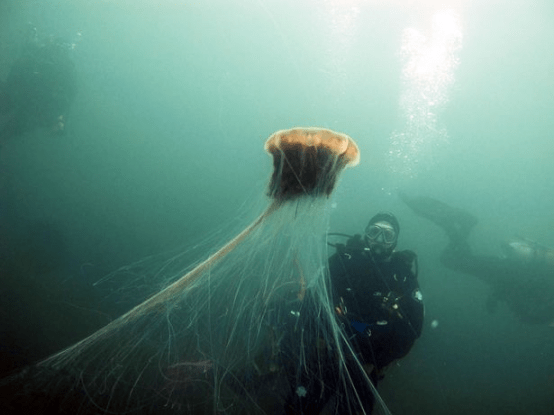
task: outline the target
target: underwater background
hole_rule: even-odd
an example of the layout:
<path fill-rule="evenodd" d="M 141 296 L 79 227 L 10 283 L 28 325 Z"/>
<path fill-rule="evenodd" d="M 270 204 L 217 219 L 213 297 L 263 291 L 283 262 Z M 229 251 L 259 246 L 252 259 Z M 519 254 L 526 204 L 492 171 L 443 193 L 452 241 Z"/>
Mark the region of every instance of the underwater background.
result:
<path fill-rule="evenodd" d="M 351 135 L 361 150 L 361 165 L 345 172 L 333 197 L 330 232 L 361 233 L 375 212 L 388 209 L 398 216 L 401 226 L 399 249 L 413 249 L 419 254 L 419 279 L 426 306 L 426 321 L 423 334 L 407 357 L 389 370 L 379 389 L 392 414 L 554 414 L 554 327 L 522 324 L 503 304 L 493 311 L 486 308 L 490 289 L 475 278 L 443 268 L 438 258 L 448 239 L 439 228 L 415 215 L 398 199 L 398 191 L 433 197 L 470 212 L 480 219 L 469 240 L 476 252 L 500 255 L 500 242 L 516 234 L 554 247 L 554 142 L 554 5 L 545 0 L 484 1 L 284 0 L 174 1 L 170 0 L 40 1 L 0 0 L 0 80 L 5 80 L 20 52 L 31 25 L 41 36 L 65 39 L 77 72 L 77 94 L 68 115 L 65 135 L 56 138 L 38 129 L 0 144 L 0 373 L 4 374 L 56 352 L 95 331 L 164 285 L 164 278 L 177 271 L 158 272 L 175 256 L 184 268 L 199 261 L 254 219 L 266 203 L 264 198 L 272 161 L 263 151 L 264 140 L 276 130 L 298 126 L 321 126 Z"/>

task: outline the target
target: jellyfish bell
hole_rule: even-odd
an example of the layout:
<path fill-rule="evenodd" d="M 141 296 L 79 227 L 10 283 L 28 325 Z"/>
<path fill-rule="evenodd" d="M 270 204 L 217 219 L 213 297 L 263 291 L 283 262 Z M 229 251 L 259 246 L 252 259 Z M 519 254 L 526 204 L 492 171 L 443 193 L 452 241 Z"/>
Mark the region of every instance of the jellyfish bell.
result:
<path fill-rule="evenodd" d="M 265 148 L 273 158 L 273 171 L 269 185 L 269 204 L 265 211 L 240 233 L 185 275 L 91 336 L 4 381 L 0 389 L 12 397 L 1 413 L 120 414 L 165 414 L 180 413 L 203 414 L 275 414 L 330 413 L 337 407 L 364 413 L 359 395 L 376 392 L 336 320 L 334 307 L 331 301 L 326 248 L 323 236 L 327 228 L 329 198 L 343 169 L 358 164 L 360 154 L 354 141 L 344 134 L 317 128 L 296 128 L 276 132 L 267 140 Z M 350 364 L 346 360 L 358 362 L 359 372 Z"/>
<path fill-rule="evenodd" d="M 265 150 L 273 156 L 274 166 L 273 174 L 269 187 L 269 195 L 279 200 L 290 200 L 298 197 L 310 195 L 324 195 L 329 196 L 333 190 L 339 173 L 347 166 L 356 166 L 359 162 L 359 150 L 354 141 L 347 135 L 329 130 L 311 127 L 312 128 L 296 128 L 279 131 L 270 136 L 265 145 Z"/>

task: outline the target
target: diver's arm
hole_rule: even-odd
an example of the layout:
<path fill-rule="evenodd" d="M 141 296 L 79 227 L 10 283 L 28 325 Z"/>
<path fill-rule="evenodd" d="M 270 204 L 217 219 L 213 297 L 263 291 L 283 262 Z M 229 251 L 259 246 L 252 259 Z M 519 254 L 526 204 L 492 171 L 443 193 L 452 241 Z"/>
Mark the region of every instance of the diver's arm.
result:
<path fill-rule="evenodd" d="M 407 250 L 394 253 L 391 259 L 392 263 L 392 272 L 390 276 L 390 286 L 395 288 L 381 302 L 388 316 L 386 325 L 388 334 L 379 343 L 386 344 L 384 351 L 379 358 L 381 368 L 388 365 L 395 360 L 407 355 L 422 331 L 424 318 L 424 307 L 417 279 L 417 255 L 412 251 Z"/>
<path fill-rule="evenodd" d="M 405 354 L 409 351 L 416 339 L 420 337 L 422 331 L 424 318 L 424 308 L 423 297 L 419 287 L 417 276 L 417 255 L 412 251 L 403 251 L 400 258 L 405 262 L 403 293 L 398 302 L 399 312 L 399 318 L 397 323 L 399 334 L 405 341 Z"/>

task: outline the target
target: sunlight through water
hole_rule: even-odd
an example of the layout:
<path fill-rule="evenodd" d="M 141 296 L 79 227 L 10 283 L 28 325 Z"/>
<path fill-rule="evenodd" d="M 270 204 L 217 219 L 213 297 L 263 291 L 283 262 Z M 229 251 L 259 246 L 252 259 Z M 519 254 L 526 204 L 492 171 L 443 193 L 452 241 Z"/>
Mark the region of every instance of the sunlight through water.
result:
<path fill-rule="evenodd" d="M 449 98 L 449 92 L 454 82 L 454 72 L 459 62 L 458 54 L 462 44 L 462 31 L 458 16 L 453 10 L 434 12 L 431 24 L 431 34 L 428 38 L 415 28 L 409 27 L 404 30 L 401 49 L 401 55 L 403 62 L 401 95 L 399 104 L 401 128 L 392 132 L 390 139 L 389 164 L 392 172 L 414 178 L 419 171 L 432 164 L 437 152 L 441 145 L 448 142 L 447 130 L 441 124 L 439 115 Z"/>

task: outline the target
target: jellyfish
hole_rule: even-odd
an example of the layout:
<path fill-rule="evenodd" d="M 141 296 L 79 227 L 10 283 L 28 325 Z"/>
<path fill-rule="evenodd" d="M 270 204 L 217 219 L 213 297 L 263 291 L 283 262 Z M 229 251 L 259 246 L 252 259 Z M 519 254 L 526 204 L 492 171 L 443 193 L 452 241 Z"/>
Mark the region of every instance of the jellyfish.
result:
<path fill-rule="evenodd" d="M 326 129 L 310 127 L 277 131 L 265 142 L 265 149 L 273 158 L 273 169 L 267 192 L 268 206 L 250 225 L 185 275 L 95 333 L 72 346 L 4 380 L 0 385 L 1 393 L 10 396 L 1 413 L 120 414 L 332 414 L 340 403 L 343 413 L 365 412 L 360 405 L 360 394 L 375 390 L 362 368 L 344 362 L 356 358 L 337 321 L 331 300 L 325 238 L 329 214 L 329 198 L 343 169 L 359 163 L 359 151 L 354 141 L 347 135 Z"/>

